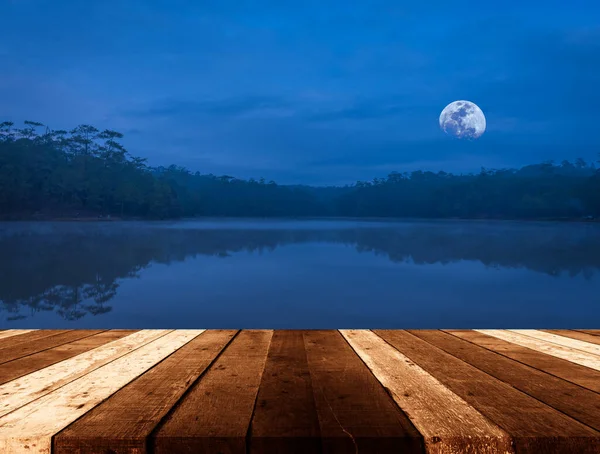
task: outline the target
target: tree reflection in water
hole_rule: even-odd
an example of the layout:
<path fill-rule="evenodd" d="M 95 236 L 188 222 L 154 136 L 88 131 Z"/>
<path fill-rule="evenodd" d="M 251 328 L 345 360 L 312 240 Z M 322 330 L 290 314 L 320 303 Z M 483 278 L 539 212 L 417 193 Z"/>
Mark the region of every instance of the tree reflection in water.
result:
<path fill-rule="evenodd" d="M 354 246 L 358 252 L 384 255 L 392 261 L 418 265 L 439 263 L 446 264 L 464 260 L 477 261 L 489 267 L 502 268 L 523 268 L 550 275 L 582 276 L 589 280 L 600 267 L 600 225 L 589 224 L 434 221 L 428 222 L 359 222 L 329 221 L 264 223 L 259 221 L 191 222 L 171 223 L 1 223 L 0 229 L 0 310 L 6 320 L 19 320 L 40 311 L 54 311 L 66 320 L 78 320 L 87 314 L 100 315 L 112 310 L 108 302 L 117 294 L 121 280 L 137 278 L 140 271 L 153 263 L 169 264 L 200 255 L 206 255 L 224 258 L 241 251 L 260 253 L 287 245 L 319 242 L 336 243 Z"/>

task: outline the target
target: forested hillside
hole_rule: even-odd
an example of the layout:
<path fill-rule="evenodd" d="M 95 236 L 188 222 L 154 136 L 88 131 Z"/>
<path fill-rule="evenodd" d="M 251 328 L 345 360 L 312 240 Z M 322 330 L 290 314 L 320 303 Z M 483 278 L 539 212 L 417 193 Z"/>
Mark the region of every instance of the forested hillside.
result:
<path fill-rule="evenodd" d="M 205 175 L 176 165 L 155 168 L 148 166 L 145 159 L 130 155 L 121 144 L 122 134 L 111 130 L 100 131 L 89 125 L 81 125 L 70 131 L 51 130 L 40 123 L 26 121 L 23 128 L 15 128 L 11 122 L 0 123 L 0 218 L 15 219 L 36 217 L 111 216 L 158 219 L 194 216 L 257 216 L 304 217 L 311 216 L 509 218 L 514 219 L 599 217 L 600 213 L 600 173 L 593 164 L 578 159 L 574 162 L 564 161 L 558 165 L 551 162 L 527 166 L 520 169 L 483 169 L 477 174 L 459 175 L 417 171 L 406 173 L 393 172 L 386 177 L 337 188 L 330 187 L 286 186 L 262 179 L 241 180 L 230 176 Z"/>

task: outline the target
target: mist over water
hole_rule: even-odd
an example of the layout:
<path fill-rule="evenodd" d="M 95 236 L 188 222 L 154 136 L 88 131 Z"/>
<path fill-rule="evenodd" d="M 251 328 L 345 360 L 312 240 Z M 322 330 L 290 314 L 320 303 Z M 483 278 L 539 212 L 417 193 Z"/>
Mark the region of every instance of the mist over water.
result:
<path fill-rule="evenodd" d="M 215 219 L 199 221 L 161 222 L 70 223 L 0 222 L 0 329 L 15 328 L 474 328 L 596 328 L 600 323 L 600 224 L 466 221 L 375 221 L 341 220 L 300 221 Z"/>

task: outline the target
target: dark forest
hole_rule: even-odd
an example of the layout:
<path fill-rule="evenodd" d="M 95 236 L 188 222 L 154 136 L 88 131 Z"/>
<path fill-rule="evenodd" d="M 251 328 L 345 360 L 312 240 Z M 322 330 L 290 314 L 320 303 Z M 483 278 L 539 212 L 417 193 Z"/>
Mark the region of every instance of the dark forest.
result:
<path fill-rule="evenodd" d="M 281 185 L 263 178 L 245 180 L 226 175 L 201 174 L 176 165 L 165 167 L 149 167 L 144 159 L 130 155 L 121 143 L 122 133 L 110 130 L 101 131 L 91 125 L 80 125 L 70 131 L 50 129 L 38 122 L 26 121 L 22 129 L 9 122 L 0 123 L 0 215 L 1 219 L 116 218 L 162 219 L 202 216 L 275 217 L 395 217 L 495 219 L 592 219 L 600 217 L 600 169 L 582 159 L 558 164 L 551 161 L 515 169 L 482 169 L 478 174 L 456 174 L 426 171 L 392 172 L 388 176 L 341 187 L 319 187 Z"/>

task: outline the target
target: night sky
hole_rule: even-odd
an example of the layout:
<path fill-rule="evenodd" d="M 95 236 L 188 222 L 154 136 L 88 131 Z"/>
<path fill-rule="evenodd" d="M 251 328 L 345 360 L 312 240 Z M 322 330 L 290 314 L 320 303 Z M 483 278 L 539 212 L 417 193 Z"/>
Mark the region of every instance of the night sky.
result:
<path fill-rule="evenodd" d="M 465 172 L 565 159 L 596 159 L 600 150 L 600 20 L 600 2 L 594 0 L 496 1 L 351 1 L 133 0 L 0 0 L 0 121 L 39 120 L 54 129 L 70 129 L 81 122 L 125 133 L 124 144 L 133 155 L 147 157 L 150 165 L 178 164 L 203 173 L 272 179 L 282 183 L 343 184 L 385 176 L 391 171 L 434 170 Z M 487 132 L 477 141 L 452 140 L 439 129 L 438 116 L 446 104 L 463 98 L 479 105 L 487 117 Z"/>

